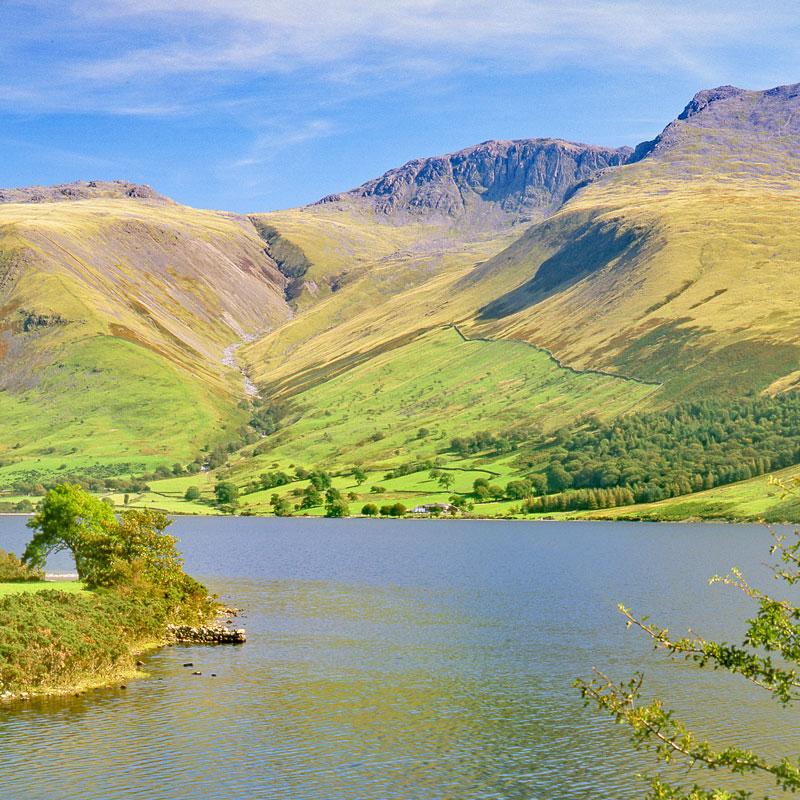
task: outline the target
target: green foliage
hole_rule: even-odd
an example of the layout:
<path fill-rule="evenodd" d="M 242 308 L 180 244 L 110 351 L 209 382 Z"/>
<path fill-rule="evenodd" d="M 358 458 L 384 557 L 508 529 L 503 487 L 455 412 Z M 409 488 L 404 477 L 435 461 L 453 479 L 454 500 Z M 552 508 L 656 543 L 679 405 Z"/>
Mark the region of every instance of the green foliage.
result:
<path fill-rule="evenodd" d="M 195 486 L 191 486 L 187 488 L 184 496 L 185 500 L 192 502 L 197 500 L 201 498 L 201 493 L 199 487 Z"/>
<path fill-rule="evenodd" d="M 28 521 L 28 526 L 35 532 L 23 555 L 23 562 L 35 568 L 43 567 L 49 554 L 61 550 L 68 549 L 73 553 L 79 577 L 90 587 L 104 585 L 112 556 L 109 544 L 117 524 L 113 509 L 75 485 L 60 485 L 51 490 L 44 499 L 37 514 Z"/>
<path fill-rule="evenodd" d="M 223 505 L 234 506 L 238 503 L 239 489 L 235 483 L 228 481 L 223 481 L 216 484 L 215 489 L 215 495 L 218 504 Z"/>
<path fill-rule="evenodd" d="M 759 773 L 770 777 L 779 789 L 789 792 L 800 792 L 800 758 L 779 758 L 734 744 L 718 747 L 693 732 L 668 709 L 660 698 L 646 700 L 642 698 L 643 675 L 638 673 L 628 681 L 617 683 L 597 670 L 594 679 L 575 681 L 587 704 L 591 702 L 629 728 L 634 747 L 653 751 L 664 763 L 682 761 L 689 767 L 697 765 L 716 774 L 726 773 L 725 785 L 708 788 L 698 784 L 682 785 L 666 781 L 661 775 L 651 778 L 650 800 L 724 800 L 743 799 L 752 796 L 734 783 L 737 776 Z M 741 645 L 712 641 L 693 635 L 676 639 L 667 630 L 636 616 L 623 605 L 618 606 L 628 626 L 637 628 L 650 637 L 655 647 L 673 658 L 692 662 L 700 668 L 721 669 L 740 676 L 768 692 L 784 707 L 800 700 L 800 608 L 788 600 L 776 598 L 750 585 L 739 570 L 733 569 L 727 577 L 715 576 L 712 580 L 743 592 L 758 607 L 755 616 L 749 622 Z M 800 584 L 800 530 L 791 537 L 775 534 L 771 554 L 779 554 L 779 562 L 773 566 L 774 576 L 790 587 Z"/>
<path fill-rule="evenodd" d="M 278 494 L 272 494 L 270 501 L 270 505 L 275 515 L 280 517 L 291 516 L 292 509 L 291 505 L 287 499 L 279 496 Z"/>
<path fill-rule="evenodd" d="M 303 498 L 300 505 L 301 509 L 310 509 L 323 505 L 323 497 L 317 487 L 312 483 L 310 483 L 303 491 Z"/>
<path fill-rule="evenodd" d="M 562 492 L 568 489 L 603 489 L 622 487 L 630 489 L 637 503 L 657 501 L 744 480 L 800 462 L 800 393 L 794 392 L 774 397 L 761 397 L 722 402 L 712 400 L 680 404 L 667 412 L 628 414 L 608 424 L 590 419 L 583 428 L 566 435 L 543 452 L 551 457 L 546 472 L 549 492 Z"/>
<path fill-rule="evenodd" d="M 441 471 L 437 478 L 437 482 L 439 486 L 446 490 L 450 490 L 455 484 L 455 479 L 452 473 L 445 471 Z"/>
<path fill-rule="evenodd" d="M 352 473 L 354 479 L 359 486 L 365 482 L 367 478 L 367 474 L 365 470 L 359 466 L 355 466 Z"/>
<path fill-rule="evenodd" d="M 368 503 L 363 506 L 361 510 L 361 514 L 365 516 L 369 516 L 373 517 L 379 515 L 379 510 L 378 506 L 374 503 Z"/>
<path fill-rule="evenodd" d="M 509 482 L 506 487 L 505 496 L 512 500 L 520 500 L 531 496 L 534 492 L 533 486 L 531 480 L 515 480 Z"/>
<path fill-rule="evenodd" d="M 280 486 L 285 485 L 291 482 L 291 477 L 282 471 L 276 471 L 274 472 L 265 472 L 260 475 L 260 487 L 265 490 L 268 490 Z"/>
<path fill-rule="evenodd" d="M 19 559 L 13 554 L 0 549 L 0 582 L 19 582 L 40 581 L 44 579 L 44 572 L 41 568 L 28 565 Z"/>
<path fill-rule="evenodd" d="M 350 510 L 346 501 L 340 497 L 336 497 L 327 500 L 325 506 L 325 516 L 331 518 L 339 518 L 348 517 L 350 514 Z"/>
<path fill-rule="evenodd" d="M 399 502 L 396 503 L 384 505 L 380 507 L 379 511 L 381 516 L 385 516 L 400 517 L 404 516 L 407 510 L 405 505 Z"/>
<path fill-rule="evenodd" d="M 162 637 L 167 622 L 195 624 L 206 621 L 214 609 L 206 589 L 183 571 L 183 562 L 176 548 L 176 540 L 165 532 L 171 521 L 162 513 L 150 510 L 126 510 L 117 521 L 111 509 L 76 485 L 57 486 L 46 495 L 38 513 L 28 522 L 34 533 L 23 558 L 35 574 L 50 552 L 67 548 L 73 553 L 81 581 L 95 592 L 87 594 L 46 589 L 35 593 L 12 594 L 0 599 L 0 628 L 4 631 L 0 647 L 0 691 L 18 691 L 53 687 L 80 682 L 85 676 L 100 677 L 131 665 L 131 646 L 137 643 Z"/>
<path fill-rule="evenodd" d="M 532 437 L 530 433 L 526 436 L 517 431 L 500 434 L 494 434 L 487 431 L 480 431 L 471 436 L 453 438 L 450 443 L 450 450 L 462 456 L 484 453 L 497 455 L 513 451 L 521 442 L 526 440 L 531 441 Z"/>

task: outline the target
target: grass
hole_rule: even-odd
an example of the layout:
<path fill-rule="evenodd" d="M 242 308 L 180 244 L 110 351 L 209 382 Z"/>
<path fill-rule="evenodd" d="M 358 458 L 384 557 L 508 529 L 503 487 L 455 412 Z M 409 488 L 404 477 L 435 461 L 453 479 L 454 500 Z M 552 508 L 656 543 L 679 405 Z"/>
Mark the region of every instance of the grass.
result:
<path fill-rule="evenodd" d="M 268 454 L 232 471 L 237 480 L 264 470 L 271 462 L 326 466 L 338 470 L 357 463 L 385 467 L 415 459 L 432 458 L 448 450 L 451 438 L 486 430 L 496 433 L 539 426 L 549 430 L 590 412 L 607 418 L 635 407 L 652 393 L 653 387 L 605 376 L 575 373 L 558 366 L 547 354 L 519 342 L 464 341 L 453 329 L 437 329 L 413 343 L 379 355 L 345 373 L 293 397 L 294 422 L 264 442 L 273 445 Z"/>
<path fill-rule="evenodd" d="M 226 440 L 246 417 L 237 406 L 243 395 L 242 375 L 222 362 L 225 347 L 285 319 L 290 312 L 283 299 L 282 278 L 263 255 L 263 243 L 248 223 L 233 216 L 172 205 L 106 198 L 89 201 L 0 206 L 0 364 L 0 488 L 28 471 L 40 477 L 130 463 L 134 472 L 195 457 L 203 445 Z M 58 323 L 24 330 L 22 310 L 61 319 Z"/>
<path fill-rule="evenodd" d="M 73 593 L 82 593 L 86 592 L 81 582 L 76 580 L 71 581 L 50 581 L 12 582 L 6 583 L 0 581 L 0 597 L 15 594 L 36 592 L 44 590 L 55 590 Z"/>
<path fill-rule="evenodd" d="M 158 465 L 190 460 L 208 440 L 217 438 L 226 416 L 225 402 L 146 349 L 118 339 L 100 336 L 76 343 L 66 350 L 58 364 L 45 369 L 37 385 L 20 395 L 0 393 L 0 441 L 11 444 L 0 457 L 10 462 L 0 470 L 0 482 L 31 471 L 43 476 L 66 471 L 89 471 L 99 465 L 132 465 L 131 471 L 144 471 Z"/>

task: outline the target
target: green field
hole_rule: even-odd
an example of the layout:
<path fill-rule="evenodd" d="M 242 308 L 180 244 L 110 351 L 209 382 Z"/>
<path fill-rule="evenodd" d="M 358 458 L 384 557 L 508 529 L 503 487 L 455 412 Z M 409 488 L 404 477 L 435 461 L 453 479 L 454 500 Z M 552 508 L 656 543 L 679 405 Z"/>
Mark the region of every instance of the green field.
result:
<path fill-rule="evenodd" d="M 112 337 L 98 336 L 70 345 L 57 365 L 44 369 L 37 384 L 21 394 L 0 393 L 0 440 L 9 444 L 1 456 L 0 483 L 26 477 L 48 476 L 69 471 L 89 473 L 98 466 L 131 465 L 130 469 L 120 466 L 122 474 L 145 472 L 161 464 L 186 463 L 207 443 L 218 439 L 226 418 L 241 415 L 223 396 L 206 391 L 202 385 L 142 347 Z"/>
<path fill-rule="evenodd" d="M 0 583 L 0 597 L 2 597 L 13 594 L 37 592 L 44 590 L 55 590 L 73 593 L 86 591 L 81 582 L 76 580 L 72 581 L 41 581 Z"/>
<path fill-rule="evenodd" d="M 355 463 L 384 466 L 446 452 L 451 438 L 488 430 L 496 433 L 540 427 L 547 431 L 592 412 L 606 419 L 637 407 L 655 391 L 655 387 L 608 376 L 575 372 L 559 367 L 547 353 L 520 342 L 464 341 L 453 328 L 434 330 L 417 341 L 374 357 L 364 364 L 291 398 L 293 423 L 267 440 L 274 447 L 252 466 L 258 468 L 272 462 L 344 467 Z"/>

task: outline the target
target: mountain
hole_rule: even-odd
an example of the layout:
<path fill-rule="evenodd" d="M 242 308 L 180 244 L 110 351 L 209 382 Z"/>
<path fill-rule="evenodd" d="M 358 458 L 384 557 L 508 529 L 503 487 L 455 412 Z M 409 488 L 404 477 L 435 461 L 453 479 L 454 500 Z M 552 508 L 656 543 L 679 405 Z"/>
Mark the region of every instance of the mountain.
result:
<path fill-rule="evenodd" d="M 725 87 L 700 92 L 655 140 L 637 148 L 630 164 L 595 175 L 551 219 L 529 228 L 518 241 L 470 274 L 460 288 L 483 289 L 492 297 L 466 326 L 477 335 L 521 339 L 547 347 L 572 366 L 604 369 L 665 383 L 665 397 L 763 389 L 796 381 L 800 364 L 800 309 L 794 299 L 800 295 L 800 275 L 796 268 L 800 255 L 800 84 L 758 92 Z"/>
<path fill-rule="evenodd" d="M 264 250 L 263 242 L 246 217 L 186 208 L 139 186 L 119 182 L 75 184 L 50 190 L 2 190 L 5 201 L 0 207 L 0 440 L 7 446 L 0 458 L 11 466 L 31 468 L 30 458 L 37 453 L 35 470 L 45 472 L 70 460 L 91 468 L 96 461 L 148 464 L 192 458 L 204 445 L 225 437 L 224 429 L 246 415 L 237 408 L 242 396 L 242 375 L 230 367 L 231 348 L 283 322 L 292 314 L 283 297 L 286 280 Z"/>
<path fill-rule="evenodd" d="M 488 141 L 447 155 L 413 160 L 345 193 L 331 195 L 318 202 L 343 205 L 354 204 L 367 207 L 379 216 L 396 223 L 419 220 L 467 223 L 475 227 L 497 228 L 542 219 L 559 207 L 573 187 L 599 170 L 624 163 L 633 152 L 630 148 L 606 148 L 554 139 L 525 139 L 510 141 Z"/>
<path fill-rule="evenodd" d="M 486 142 L 446 156 L 415 160 L 351 190 L 301 208 L 244 216 L 185 208 L 147 188 L 123 182 L 84 182 L 60 187 L 0 190 L 0 426 L 0 481 L 57 474 L 64 469 L 128 472 L 208 457 L 205 448 L 235 451 L 222 468 L 157 484 L 179 511 L 186 486 L 199 484 L 206 497 L 221 474 L 248 489 L 252 509 L 265 510 L 271 490 L 257 490 L 262 473 L 316 466 L 343 473 L 360 463 L 387 499 L 441 500 L 425 465 L 437 462 L 454 471 L 459 492 L 486 473 L 505 481 L 546 468 L 537 444 L 579 426 L 642 410 L 667 410 L 684 400 L 724 402 L 751 393 L 773 395 L 800 387 L 800 150 L 800 84 L 760 92 L 725 87 L 699 92 L 660 135 L 634 149 L 593 147 L 549 139 Z M 239 367 L 258 385 L 262 397 L 253 405 Z"/>
<path fill-rule="evenodd" d="M 118 180 L 116 181 L 75 181 L 70 183 L 51 186 L 37 186 L 0 189 L 0 203 L 47 203 L 94 199 L 144 199 L 164 204 L 175 204 L 172 200 L 158 193 L 151 186 Z"/>

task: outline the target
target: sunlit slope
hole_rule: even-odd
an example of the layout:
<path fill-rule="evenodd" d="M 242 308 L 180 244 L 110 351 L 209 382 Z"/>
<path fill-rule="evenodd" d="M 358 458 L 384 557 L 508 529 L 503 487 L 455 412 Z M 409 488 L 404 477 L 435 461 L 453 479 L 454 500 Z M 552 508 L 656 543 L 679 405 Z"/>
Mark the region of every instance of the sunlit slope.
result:
<path fill-rule="evenodd" d="M 488 294 L 507 281 L 516 284 L 484 305 L 469 328 L 475 333 L 526 340 L 554 351 L 563 361 L 581 367 L 598 367 L 667 382 L 665 397 L 762 389 L 800 368 L 800 189 L 800 100 L 797 92 L 745 92 L 711 101 L 669 126 L 642 161 L 604 172 L 572 198 L 555 217 L 531 229 L 508 249 L 474 271 L 460 287 L 485 286 Z"/>
<path fill-rule="evenodd" d="M 548 430 L 591 412 L 606 418 L 639 406 L 657 387 L 597 374 L 581 374 L 559 367 L 548 354 L 522 343 L 466 341 L 452 328 L 439 328 L 410 343 L 377 355 L 340 375 L 291 397 L 291 423 L 261 445 L 274 445 L 256 465 L 247 465 L 249 470 L 267 466 L 272 462 L 347 467 L 354 463 L 387 464 L 414 458 L 430 458 L 448 449 L 451 438 L 487 430 L 496 433 L 541 427 Z"/>
<path fill-rule="evenodd" d="M 495 254 L 521 234 L 520 228 L 492 234 L 469 232 L 460 227 L 412 222 L 396 225 L 380 221 L 371 213 L 324 204 L 254 217 L 256 222 L 268 225 L 301 250 L 308 262 L 297 297 L 292 301 L 298 312 L 292 320 L 242 350 L 242 356 L 251 366 L 255 379 L 274 388 L 279 385 L 303 386 L 349 367 L 352 363 L 414 337 L 436 325 L 453 321 L 453 316 L 442 308 L 452 300 L 451 286 L 481 262 Z M 471 301 L 460 315 L 473 312 L 479 304 Z"/>
<path fill-rule="evenodd" d="M 334 194 L 309 207 L 250 217 L 264 235 L 268 250 L 290 280 L 288 293 L 299 316 L 245 353 L 258 379 L 274 388 L 289 380 L 296 386 L 320 379 L 330 367 L 334 373 L 363 358 L 401 343 L 425 330 L 473 313 L 488 297 L 455 297 L 453 282 L 515 240 L 529 224 L 553 214 L 576 184 L 604 168 L 621 163 L 633 152 L 628 148 L 606 148 L 554 139 L 525 139 L 510 141 L 488 141 L 448 154 L 412 160 L 350 191 Z"/>
<path fill-rule="evenodd" d="M 93 198 L 71 202 L 0 205 L 0 458 L 10 470 L 20 461 L 42 456 L 44 467 L 91 458 L 103 461 L 180 460 L 193 457 L 206 442 L 219 440 L 244 412 L 236 408 L 243 395 L 241 374 L 222 363 L 225 348 L 282 322 L 290 313 L 283 298 L 284 279 L 263 251 L 263 244 L 252 226 L 242 218 L 141 199 Z"/>

